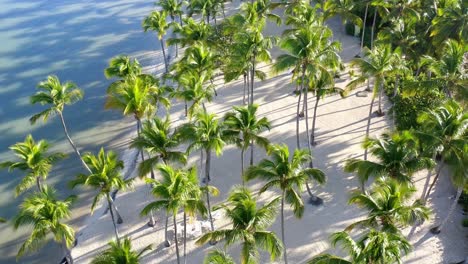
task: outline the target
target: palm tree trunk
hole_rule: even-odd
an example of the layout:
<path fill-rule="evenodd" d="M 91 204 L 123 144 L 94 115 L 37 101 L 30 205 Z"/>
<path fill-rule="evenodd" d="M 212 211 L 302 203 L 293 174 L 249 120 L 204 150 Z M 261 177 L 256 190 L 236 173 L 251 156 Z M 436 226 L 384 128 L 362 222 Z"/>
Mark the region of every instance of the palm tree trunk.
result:
<path fill-rule="evenodd" d="M 168 226 L 169 218 L 168 213 L 166 210 L 165 223 L 165 247 L 170 247 L 171 244 L 168 238 Z"/>
<path fill-rule="evenodd" d="M 366 4 L 364 19 L 363 24 L 363 25 L 361 41 L 361 44 L 360 51 L 362 55 L 362 52 L 364 44 L 364 38 L 366 22 L 367 18 L 369 3 Z"/>
<path fill-rule="evenodd" d="M 383 79 L 381 83 L 380 81 L 379 87 L 379 91 L 378 92 L 379 96 L 378 101 L 378 113 L 379 115 L 383 115 L 384 114 L 382 108 L 382 99 L 383 89 L 384 91 L 383 86 L 383 81 L 384 83 Z"/>
<path fill-rule="evenodd" d="M 165 66 L 166 73 L 168 73 L 169 72 L 168 67 L 168 63 L 165 50 L 165 46 L 163 38 L 160 39 L 160 40 L 162 52 L 163 54 Z"/>
<path fill-rule="evenodd" d="M 177 231 L 177 226 L 176 217 L 177 213 L 175 211 L 173 214 L 173 221 L 175 237 L 175 245 L 176 251 L 177 263 L 180 264 L 180 257 L 178 244 Z"/>
<path fill-rule="evenodd" d="M 393 97 L 393 104 L 395 104 L 395 99 L 398 94 L 399 83 L 400 77 L 398 74 L 396 77 L 393 94 L 392 99 Z M 393 128 L 396 129 L 396 121 L 395 110 L 395 106 L 392 107 L 392 112 Z"/>
<path fill-rule="evenodd" d="M 374 36 L 375 26 L 377 14 L 377 7 L 375 7 L 374 14 L 373 22 L 371 32 L 371 50 L 374 46 Z"/>
<path fill-rule="evenodd" d="M 36 179 L 36 183 L 39 191 L 42 192 L 43 188 L 42 189 L 42 184 L 40 178 L 40 176 L 37 176 Z"/>
<path fill-rule="evenodd" d="M 214 227 L 213 220 L 211 212 L 210 197 L 208 188 L 210 179 L 210 174 L 209 176 L 210 171 L 211 153 L 209 149 L 206 149 L 206 156 L 205 173 L 205 177 L 206 195 L 208 211 L 209 215 L 209 219 L 211 227 L 211 231 L 214 231 Z M 210 241 L 210 244 L 214 245 L 215 243 L 214 241 Z"/>
<path fill-rule="evenodd" d="M 254 162 L 254 149 L 253 138 L 250 143 L 250 166 L 252 166 Z"/>
<path fill-rule="evenodd" d="M 247 83 L 246 87 L 247 89 L 247 104 L 250 104 L 250 95 L 251 97 L 250 92 L 250 70 L 247 70 L 247 77 L 246 75 L 247 79 L 246 77 Z"/>
<path fill-rule="evenodd" d="M 370 129 L 372 114 L 373 107 L 375 99 L 375 97 L 376 96 L 372 95 L 372 99 L 370 105 L 368 118 L 368 122 L 367 122 L 365 138 L 367 138 L 369 137 Z M 364 160 L 367 160 L 368 153 L 368 149 L 366 148 L 365 147 L 364 154 Z M 364 193 L 365 187 L 365 182 L 361 182 L 361 189 Z"/>
<path fill-rule="evenodd" d="M 440 165 L 438 169 L 437 168 L 437 172 L 436 175 L 427 192 L 425 196 L 424 201 L 426 201 L 428 199 L 431 192 L 431 191 L 435 185 L 435 184 L 439 177 L 442 169 L 444 166 L 444 165 L 443 161 L 440 161 Z"/>
<path fill-rule="evenodd" d="M 114 213 L 116 214 L 117 218 L 117 222 L 118 224 L 122 224 L 123 222 L 123 220 L 118 210 L 117 206 L 116 206 L 113 198 L 111 196 L 111 201 L 113 209 L 114 209 Z"/>
<path fill-rule="evenodd" d="M 108 204 L 110 212 L 113 225 L 117 243 L 120 245 L 120 239 L 117 228 L 115 219 L 114 214 L 112 207 L 112 205 L 113 203 L 109 193 L 107 193 L 106 196 L 107 196 Z"/>
<path fill-rule="evenodd" d="M 184 233 L 183 235 L 184 237 L 183 254 L 184 260 L 184 264 L 186 264 L 187 263 L 186 252 L 187 233 L 187 226 L 186 221 L 187 223 L 187 218 L 185 210 L 184 209 L 183 216 Z"/>
<path fill-rule="evenodd" d="M 188 113 L 188 107 L 187 102 L 188 101 L 184 100 L 184 105 L 185 113 L 185 117 L 187 117 Z"/>
<path fill-rule="evenodd" d="M 299 113 L 301 101 L 302 93 L 302 91 L 300 91 L 299 94 L 297 105 L 296 123 L 296 137 L 297 149 L 300 149 L 300 132 L 299 125 L 300 117 Z"/>
<path fill-rule="evenodd" d="M 312 127 L 311 136 L 311 142 L 312 146 L 314 146 L 316 145 L 315 138 L 315 132 L 316 118 L 317 110 L 320 98 L 317 94 L 316 99 L 315 105 L 314 107 L 314 111 Z"/>
<path fill-rule="evenodd" d="M 206 149 L 206 156 L 205 173 L 205 178 L 207 182 L 211 181 L 210 174 L 211 157 L 211 151 L 210 149 Z"/>
<path fill-rule="evenodd" d="M 64 132 L 70 144 L 79 158 L 82 164 L 86 170 L 90 173 L 92 173 L 90 169 L 84 161 L 79 151 L 74 143 L 71 138 L 67 129 L 67 127 L 64 120 L 63 114 L 62 112 L 58 112 L 58 114 L 60 118 Z"/>
<path fill-rule="evenodd" d="M 308 110 L 308 89 L 306 88 L 304 88 L 304 82 L 302 85 L 304 93 L 305 112 L 305 116 L 306 132 L 307 143 L 310 156 L 312 153 L 311 144 L 309 136 L 309 129 Z M 304 80 L 305 70 L 304 68 L 302 79 Z"/>
<path fill-rule="evenodd" d="M 251 85 L 250 90 L 251 88 L 251 93 L 250 104 L 253 105 L 254 101 L 254 89 L 255 71 L 255 61 L 256 57 L 255 52 L 252 57 L 252 62 L 251 79 Z"/>
<path fill-rule="evenodd" d="M 284 259 L 284 263 L 286 264 L 288 263 L 287 258 L 287 247 L 285 241 L 285 234 L 284 217 L 284 201 L 285 193 L 284 190 L 281 199 L 281 229 L 282 241 L 284 249 L 283 255 Z"/>
<path fill-rule="evenodd" d="M 461 187 L 458 187 L 456 196 L 455 197 L 448 212 L 447 212 L 446 216 L 440 225 L 431 229 L 431 232 L 436 234 L 440 233 L 443 228 L 446 224 L 455 210 L 457 203 L 463 191 L 463 186 L 459 186 Z"/>
<path fill-rule="evenodd" d="M 62 238 L 62 240 L 61 245 L 64 251 L 64 258 L 66 259 L 67 263 L 68 264 L 73 264 L 73 258 L 72 258 L 70 250 L 67 245 L 65 238 Z"/>
<path fill-rule="evenodd" d="M 241 148 L 241 175 L 242 185 L 245 186 L 245 181 L 243 175 L 245 169 L 244 168 L 244 148 Z"/>
<path fill-rule="evenodd" d="M 245 106 L 246 102 L 246 75 L 244 72 L 243 77 L 244 81 L 243 90 L 243 103 Z"/>

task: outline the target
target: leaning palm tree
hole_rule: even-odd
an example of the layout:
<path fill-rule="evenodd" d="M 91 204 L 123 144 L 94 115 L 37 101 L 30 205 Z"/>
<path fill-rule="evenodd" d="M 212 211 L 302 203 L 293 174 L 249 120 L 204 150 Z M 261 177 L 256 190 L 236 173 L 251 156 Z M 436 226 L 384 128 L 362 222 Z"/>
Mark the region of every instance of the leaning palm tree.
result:
<path fill-rule="evenodd" d="M 137 59 L 132 60 L 129 56 L 125 55 L 119 55 L 114 57 L 110 60 L 109 65 L 104 72 L 106 78 L 118 77 L 124 79 L 130 76 L 136 76 L 141 74 L 141 67 Z"/>
<path fill-rule="evenodd" d="M 78 88 L 75 83 L 69 82 L 61 83 L 57 76 L 52 75 L 47 77 L 47 80 L 40 82 L 37 87 L 40 91 L 30 97 L 30 100 L 32 104 L 38 103 L 42 105 L 48 105 L 48 108 L 32 116 L 30 119 L 31 124 L 35 124 L 37 120 L 41 118 L 46 122 L 50 116 L 57 114 L 60 118 L 64 132 L 70 144 L 79 158 L 82 164 L 87 171 L 90 172 L 88 165 L 84 161 L 78 149 L 70 136 L 65 122 L 63 113 L 65 105 L 70 105 L 83 98 L 83 91 Z"/>
<path fill-rule="evenodd" d="M 316 168 L 303 168 L 303 164 L 309 162 L 311 157 L 306 149 L 296 149 L 291 158 L 287 145 L 271 145 L 267 153 L 272 159 L 264 159 L 257 165 L 249 167 L 245 173 L 245 179 L 250 180 L 260 178 L 266 181 L 265 185 L 258 192 L 262 193 L 272 188 L 278 188 L 281 192 L 281 231 L 284 250 L 283 256 L 286 264 L 287 262 L 287 255 L 285 241 L 285 230 L 284 209 L 285 201 L 292 207 L 294 215 L 298 218 L 302 217 L 304 210 L 304 206 L 301 194 L 303 187 L 307 181 L 312 179 L 321 184 L 325 183 L 326 176 L 322 171 Z"/>
<path fill-rule="evenodd" d="M 267 228 L 273 224 L 278 209 L 279 197 L 275 198 L 261 207 L 258 207 L 256 200 L 248 189 L 241 187 L 236 187 L 230 194 L 226 203 L 222 204 L 219 208 L 224 210 L 226 216 L 232 225 L 232 229 L 224 229 L 208 232 L 196 241 L 196 244 L 202 245 L 209 241 L 219 241 L 224 240 L 227 247 L 237 243 L 241 243 L 241 253 L 240 260 L 242 264 L 254 263 L 258 263 L 259 255 L 258 249 L 262 249 L 271 255 L 271 262 L 281 255 L 283 248 L 280 241 L 273 231 L 267 231 Z"/>
<path fill-rule="evenodd" d="M 418 149 L 419 144 L 417 138 L 409 131 L 404 131 L 391 134 L 384 133 L 380 138 L 367 138 L 363 145 L 377 160 L 373 161 L 358 159 L 350 159 L 345 162 L 344 171 L 349 173 L 356 172 L 360 183 L 362 191 L 364 191 L 364 186 L 370 177 L 374 177 L 387 176 L 403 183 L 411 182 L 411 176 L 416 172 L 423 169 L 428 169 L 434 167 L 433 159 L 422 156 Z"/>
<path fill-rule="evenodd" d="M 177 263 L 180 263 L 179 245 L 177 235 L 177 222 L 176 218 L 179 211 L 184 205 L 184 201 L 188 198 L 191 185 L 187 183 L 186 177 L 187 171 L 180 169 L 175 169 L 168 165 L 159 164 L 157 168 L 162 178 L 161 181 L 151 179 L 147 179 L 147 182 L 153 186 L 152 193 L 157 200 L 152 202 L 145 206 L 141 212 L 141 215 L 148 215 L 150 212 L 165 209 L 167 216 L 172 214 L 173 218 Z M 168 239 L 168 230 L 167 232 L 168 222 L 166 217 L 165 238 L 166 242 L 165 243 L 166 247 L 170 246 L 170 243 Z"/>
<path fill-rule="evenodd" d="M 133 178 L 127 179 L 122 179 L 121 171 L 124 167 L 123 161 L 118 159 L 117 153 L 110 151 L 105 152 L 104 148 L 101 148 L 97 156 L 87 152 L 83 157 L 84 161 L 88 164 L 91 169 L 91 173 L 87 175 L 85 174 L 78 174 L 75 180 L 70 181 L 70 187 L 74 188 L 75 186 L 80 185 L 88 186 L 97 190 L 98 192 L 94 198 L 91 207 L 91 212 L 93 212 L 98 203 L 104 198 L 107 202 L 111 217 L 117 242 L 120 243 L 120 239 L 116 224 L 116 221 L 114 215 L 114 210 L 117 215 L 117 223 L 123 223 L 122 219 L 115 205 L 111 194 L 113 191 L 124 190 L 132 187 Z"/>
<path fill-rule="evenodd" d="M 340 243 L 347 252 L 351 259 L 351 262 L 342 258 L 328 254 L 321 254 L 308 261 L 307 264 L 326 264 L 330 263 L 339 264 L 351 264 L 386 263 L 402 263 L 402 257 L 411 250 L 411 245 L 401 233 L 396 233 L 380 231 L 372 229 L 362 235 L 359 239 L 355 240 L 346 232 L 337 232 L 332 235 L 332 244 L 335 246 Z"/>
<path fill-rule="evenodd" d="M 31 234 L 21 246 L 17 254 L 17 258 L 19 258 L 29 251 L 36 251 L 42 244 L 46 240 L 48 235 L 52 234 L 54 241 L 61 244 L 65 258 L 67 259 L 68 263 L 73 263 L 70 250 L 75 240 L 75 233 L 72 227 L 62 222 L 70 218 L 71 214 L 70 207 L 77 196 L 71 196 L 62 201 L 57 199 L 56 191 L 52 188 L 44 185 L 41 191 L 36 192 L 25 198 L 24 202 L 20 205 L 20 209 L 18 214 L 13 221 L 15 229 L 26 226 L 32 225 L 33 227 Z"/>
<path fill-rule="evenodd" d="M 348 226 L 345 230 L 347 232 L 357 227 L 381 227 L 381 230 L 392 232 L 396 232 L 402 228 L 419 223 L 429 218 L 429 213 L 430 209 L 426 207 L 418 200 L 410 204 L 405 203 L 413 196 L 417 189 L 411 184 L 403 184 L 393 179 L 380 178 L 369 192 L 354 191 L 351 195 L 349 202 L 367 210 L 368 214 L 366 218 L 358 221 Z"/>
<path fill-rule="evenodd" d="M 109 242 L 110 247 L 101 253 L 90 262 L 93 264 L 136 264 L 140 263 L 140 259 L 143 254 L 147 251 L 152 250 L 152 245 L 148 245 L 139 252 L 133 251 L 131 241 L 129 238 L 125 238 L 121 243 L 117 243 L 113 241 Z"/>
<path fill-rule="evenodd" d="M 270 123 L 266 117 L 257 120 L 256 114 L 258 107 L 257 103 L 244 107 L 234 107 L 234 111 L 226 114 L 224 118 L 224 124 L 226 127 L 225 133 L 227 137 L 232 138 L 235 143 L 241 150 L 241 172 L 242 182 L 244 185 L 244 179 L 242 176 L 244 172 L 244 153 L 250 145 L 251 150 L 250 165 L 253 165 L 253 148 L 254 144 L 258 145 L 267 150 L 269 143 L 268 139 L 259 135 L 263 131 L 270 128 Z"/>
<path fill-rule="evenodd" d="M 8 161 L 0 163 L 0 168 L 4 167 L 8 167 L 9 171 L 17 169 L 25 172 L 26 174 L 21 181 L 15 188 L 15 194 L 18 195 L 24 192 L 36 183 L 38 190 L 42 190 L 43 183 L 46 179 L 51 169 L 53 164 L 65 157 L 65 154 L 59 152 L 48 154 L 47 152 L 49 145 L 46 140 L 40 140 L 37 144 L 31 135 L 28 135 L 23 142 L 17 143 L 9 147 L 20 160 L 18 161 Z"/>
<path fill-rule="evenodd" d="M 169 27 L 169 25 L 167 22 L 167 15 L 166 11 L 153 11 L 149 16 L 145 17 L 145 18 L 142 23 L 142 26 L 145 32 L 149 30 L 156 31 L 157 33 L 158 38 L 160 42 L 164 60 L 166 73 L 169 71 L 168 65 L 168 61 L 166 56 L 164 36 Z"/>

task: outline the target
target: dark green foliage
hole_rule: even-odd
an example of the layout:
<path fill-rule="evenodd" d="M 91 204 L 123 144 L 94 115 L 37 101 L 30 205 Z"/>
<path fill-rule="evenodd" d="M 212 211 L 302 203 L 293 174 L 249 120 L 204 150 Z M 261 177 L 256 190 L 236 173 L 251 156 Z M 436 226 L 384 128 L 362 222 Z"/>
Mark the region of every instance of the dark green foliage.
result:
<path fill-rule="evenodd" d="M 348 22 L 347 24 L 346 22 L 345 29 L 346 34 L 353 36 L 354 36 L 355 32 L 355 25 L 352 23 Z"/>
<path fill-rule="evenodd" d="M 432 95 L 418 95 L 411 97 L 404 97 L 398 96 L 394 98 L 394 102 L 393 107 L 395 111 L 395 122 L 398 130 L 407 130 L 418 127 L 416 120 L 419 113 L 426 110 L 435 108 L 441 105 L 442 101 L 442 96 L 438 95 L 430 94 Z"/>

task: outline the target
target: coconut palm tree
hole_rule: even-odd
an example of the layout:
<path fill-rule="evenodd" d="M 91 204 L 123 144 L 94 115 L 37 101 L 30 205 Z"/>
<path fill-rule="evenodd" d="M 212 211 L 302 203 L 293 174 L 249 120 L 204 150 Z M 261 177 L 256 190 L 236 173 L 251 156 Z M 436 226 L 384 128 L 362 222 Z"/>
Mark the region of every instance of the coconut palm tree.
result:
<path fill-rule="evenodd" d="M 432 21 L 431 32 L 430 36 L 433 37 L 433 41 L 435 46 L 439 45 L 445 41 L 450 38 L 455 39 L 462 41 L 466 41 L 468 38 L 468 30 L 466 26 L 468 19 L 468 6 L 466 3 L 454 0 L 450 0 L 448 1 L 440 1 L 442 5 L 437 9 L 437 13 L 436 17 Z"/>
<path fill-rule="evenodd" d="M 184 71 L 181 75 L 177 76 L 177 81 L 180 88 L 172 94 L 177 98 L 184 100 L 186 102 L 192 102 L 188 109 L 186 104 L 185 115 L 189 116 L 190 119 L 195 115 L 197 111 L 201 111 L 200 107 L 202 107 L 204 111 L 206 111 L 205 102 L 211 102 L 215 93 L 214 85 L 210 84 L 206 85 L 206 84 L 211 78 L 207 72 L 202 72 L 200 75 L 193 71 Z"/>
<path fill-rule="evenodd" d="M 362 235 L 359 239 L 355 240 L 346 232 L 337 232 L 332 235 L 332 242 L 333 246 L 340 244 L 348 253 L 351 258 L 351 262 L 342 258 L 328 254 L 321 254 L 308 261 L 307 264 L 325 264 L 329 263 L 338 264 L 349 264 L 386 263 L 402 263 L 401 258 L 411 250 L 411 246 L 404 236 L 399 233 L 385 232 L 372 229 Z"/>
<path fill-rule="evenodd" d="M 70 196 L 62 201 L 57 199 L 56 191 L 45 184 L 39 192 L 35 192 L 26 198 L 20 206 L 19 214 L 13 219 L 14 229 L 26 226 L 33 226 L 31 234 L 21 246 L 17 254 L 17 258 L 19 258 L 29 251 L 35 251 L 42 246 L 48 235 L 52 234 L 54 241 L 61 244 L 65 257 L 69 263 L 73 263 L 70 250 L 75 240 L 75 233 L 72 227 L 62 222 L 71 217 L 70 205 L 75 201 L 76 196 Z"/>
<path fill-rule="evenodd" d="M 211 165 L 211 154 L 213 150 L 216 155 L 221 155 L 225 142 L 223 139 L 223 124 L 217 119 L 215 114 L 210 114 L 205 111 L 199 111 L 196 115 L 192 123 L 185 124 L 180 128 L 181 134 L 183 139 L 190 142 L 187 151 L 189 153 L 200 148 L 201 152 L 201 164 L 203 159 L 203 151 L 206 155 L 205 166 L 205 176 L 203 180 L 205 183 L 205 189 L 208 213 L 212 231 L 214 231 L 213 218 L 212 218 L 210 202 L 210 195 L 209 183 L 211 179 L 210 175 Z"/>
<path fill-rule="evenodd" d="M 241 251 L 240 260 L 242 264 L 253 263 L 258 263 L 259 254 L 258 250 L 260 249 L 270 254 L 272 261 L 281 256 L 283 248 L 280 241 L 273 231 L 267 231 L 267 228 L 273 224 L 278 209 L 279 197 L 276 198 L 260 207 L 257 204 L 256 200 L 248 189 L 242 187 L 238 187 L 232 190 L 226 202 L 218 207 L 224 210 L 226 216 L 232 225 L 232 228 L 213 231 L 205 234 L 195 242 L 196 244 L 202 245 L 209 241 L 219 241 L 224 240 L 226 248 L 237 243 L 241 243 Z"/>
<path fill-rule="evenodd" d="M 163 0 L 161 1 L 155 2 L 155 5 L 157 5 L 161 7 L 163 11 L 164 11 L 169 15 L 171 19 L 172 25 L 179 25 L 175 22 L 175 18 L 179 16 L 180 25 L 183 25 L 182 24 L 182 13 L 183 15 L 182 7 L 184 3 L 184 1 L 172 0 Z M 176 42 L 176 48 L 175 46 L 176 51 L 176 55 L 174 56 L 178 57 L 178 46 Z M 174 30 L 173 33 L 177 33 Z"/>
<path fill-rule="evenodd" d="M 180 44 L 182 47 L 191 46 L 197 43 L 202 43 L 207 44 L 210 42 L 210 38 L 213 34 L 213 27 L 209 24 L 208 24 L 203 21 L 196 21 L 191 18 L 184 18 L 184 25 L 174 25 L 174 32 L 178 34 L 177 36 L 167 39 L 167 44 L 170 45 Z"/>
<path fill-rule="evenodd" d="M 133 251 L 131 241 L 129 238 L 124 238 L 121 244 L 112 241 L 108 243 L 110 247 L 101 253 L 91 261 L 92 264 L 136 264 L 140 263 L 140 259 L 143 254 L 148 251 L 152 249 L 152 245 L 148 245 L 139 252 Z"/>
<path fill-rule="evenodd" d="M 257 103 L 244 107 L 238 107 L 234 106 L 234 111 L 227 113 L 224 118 L 224 124 L 226 127 L 225 134 L 234 141 L 237 146 L 241 149 L 241 175 L 243 185 L 244 181 L 243 175 L 244 171 L 244 154 L 250 144 L 251 153 L 250 160 L 250 165 L 253 165 L 253 148 L 254 144 L 258 145 L 267 150 L 269 143 L 268 139 L 259 135 L 263 131 L 270 128 L 270 123 L 266 117 L 257 120 L 256 114 L 258 107 Z"/>
<path fill-rule="evenodd" d="M 53 75 L 49 75 L 46 80 L 39 83 L 37 87 L 39 91 L 30 97 L 31 104 L 35 104 L 48 105 L 48 108 L 32 116 L 30 119 L 31 124 L 35 124 L 38 119 L 42 118 L 45 123 L 50 116 L 57 114 L 60 118 L 63 129 L 66 137 L 85 169 L 90 173 L 90 169 L 84 161 L 77 147 L 70 136 L 65 122 L 63 113 L 65 105 L 70 105 L 83 98 L 83 91 L 78 88 L 75 83 L 69 82 L 61 83 L 58 77 Z"/>
<path fill-rule="evenodd" d="M 8 161 L 0 163 L 0 168 L 4 167 L 4 168 L 8 167 L 9 171 L 17 169 L 25 172 L 26 174 L 21 181 L 15 188 L 15 194 L 18 195 L 30 188 L 36 183 L 37 189 L 41 192 L 43 184 L 42 181 L 45 181 L 54 163 L 66 157 L 66 155 L 58 152 L 49 154 L 47 152 L 49 148 L 49 143 L 45 140 L 40 140 L 37 144 L 31 135 L 28 135 L 23 142 L 17 143 L 9 147 L 19 159 L 19 161 Z"/>
<path fill-rule="evenodd" d="M 209 24 L 211 19 L 213 18 L 216 25 L 216 14 L 218 11 L 219 6 L 219 2 L 215 0 L 193 0 L 189 2 L 188 9 L 188 16 L 191 17 L 195 14 L 200 14 L 202 18 L 202 20 L 205 19 L 207 24 Z"/>
<path fill-rule="evenodd" d="M 152 202 L 145 206 L 141 212 L 143 216 L 147 215 L 152 211 L 156 211 L 164 209 L 168 215 L 172 214 L 173 218 L 173 224 L 174 228 L 177 263 L 180 263 L 179 246 L 177 236 L 177 222 L 176 218 L 179 211 L 184 205 L 185 201 L 188 200 L 189 192 L 192 187 L 186 179 L 187 175 L 187 171 L 179 169 L 175 169 L 168 165 L 161 164 L 156 167 L 160 173 L 162 180 L 160 181 L 152 179 L 147 179 L 146 182 L 153 185 L 152 194 L 157 200 Z M 165 246 L 170 246 L 167 229 L 168 224 L 166 220 L 165 239 L 166 239 Z"/>
<path fill-rule="evenodd" d="M 324 11 L 324 20 L 326 20 L 337 15 L 341 18 L 343 24 L 349 21 L 356 25 L 360 27 L 362 26 L 362 22 L 361 18 L 353 13 L 353 10 L 358 3 L 356 1 L 348 0 L 333 0 L 329 1 L 322 1 L 324 2 L 322 6 Z"/>
<path fill-rule="evenodd" d="M 225 251 L 219 250 L 212 250 L 207 253 L 204 259 L 203 264 L 235 264 L 235 263 L 232 257 L 228 255 Z"/>
<path fill-rule="evenodd" d="M 355 171 L 361 184 L 362 191 L 364 191 L 364 185 L 370 177 L 374 177 L 387 176 L 402 183 L 408 183 L 412 181 L 411 176 L 416 172 L 423 169 L 433 167 L 434 163 L 431 158 L 421 156 L 418 150 L 419 149 L 417 137 L 408 131 L 404 131 L 391 134 L 384 133 L 380 138 L 367 138 L 363 145 L 376 159 L 376 161 L 363 160 L 359 159 L 349 159 L 345 162 L 344 171 L 350 173 Z"/>
<path fill-rule="evenodd" d="M 166 11 L 153 11 L 149 16 L 145 17 L 145 18 L 142 23 L 142 27 L 146 33 L 149 29 L 150 30 L 157 32 L 157 35 L 160 42 L 164 60 L 166 73 L 169 72 L 169 66 L 168 61 L 166 56 L 165 45 L 164 37 L 169 27 L 169 25 L 167 22 L 167 15 Z"/>
<path fill-rule="evenodd" d="M 296 149 L 291 158 L 289 150 L 287 145 L 271 145 L 267 153 L 272 159 L 264 159 L 257 165 L 252 166 L 247 169 L 245 173 L 246 180 L 251 180 L 256 178 L 260 178 L 268 182 L 258 191 L 261 193 L 273 188 L 278 188 L 281 192 L 281 231 L 284 250 L 283 256 L 285 264 L 287 261 L 287 255 L 285 241 L 284 210 L 285 202 L 289 204 L 293 211 L 295 217 L 301 218 L 304 211 L 304 206 L 301 194 L 303 187 L 308 180 L 314 180 L 321 184 L 325 183 L 326 177 L 322 171 L 316 168 L 302 168 L 303 164 L 309 162 L 311 157 L 308 151 L 304 149 Z"/>
<path fill-rule="evenodd" d="M 123 79 L 127 78 L 129 76 L 137 76 L 141 74 L 141 67 L 137 59 L 132 59 L 126 55 L 119 55 L 114 57 L 110 60 L 109 65 L 104 72 L 105 77 L 109 79 L 109 78 L 116 77 Z"/>
<path fill-rule="evenodd" d="M 348 226 L 345 230 L 347 233 L 356 227 L 381 227 L 381 230 L 392 232 L 396 232 L 407 226 L 416 224 L 428 219 L 429 215 L 430 209 L 426 207 L 418 200 L 408 205 L 406 202 L 416 193 L 416 188 L 411 184 L 403 184 L 391 178 L 381 178 L 374 185 L 370 192 L 366 192 L 356 191 L 352 192 L 349 202 L 367 210 L 369 215 L 363 220 L 360 220 Z"/>
<path fill-rule="evenodd" d="M 94 198 L 91 207 L 91 212 L 93 212 L 97 205 L 103 198 L 107 201 L 111 216 L 117 243 L 120 243 L 120 239 L 116 224 L 116 221 L 114 215 L 114 210 L 117 215 L 117 223 L 123 223 L 122 219 L 114 203 L 114 199 L 111 194 L 114 191 L 121 191 L 132 187 L 134 178 L 126 179 L 122 179 L 121 171 L 124 167 L 123 161 L 118 159 L 117 153 L 110 151 L 105 152 L 104 148 L 101 148 L 97 156 L 87 152 L 83 157 L 84 161 L 87 163 L 91 170 L 91 174 L 78 174 L 76 178 L 68 183 L 72 189 L 78 185 L 88 186 L 99 191 Z"/>

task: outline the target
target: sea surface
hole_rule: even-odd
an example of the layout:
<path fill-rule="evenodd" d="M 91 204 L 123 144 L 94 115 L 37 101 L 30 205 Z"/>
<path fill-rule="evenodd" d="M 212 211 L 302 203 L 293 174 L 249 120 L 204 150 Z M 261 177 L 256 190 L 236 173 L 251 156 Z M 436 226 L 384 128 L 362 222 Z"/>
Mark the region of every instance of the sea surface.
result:
<path fill-rule="evenodd" d="M 84 171 L 65 138 L 58 117 L 53 117 L 45 123 L 40 121 L 32 127 L 27 119 L 45 107 L 29 105 L 29 96 L 36 92 L 36 84 L 51 74 L 55 74 L 63 81 L 74 81 L 85 93 L 84 100 L 66 107 L 64 113 L 70 134 L 82 152 L 90 151 L 95 152 L 101 147 L 122 152 L 128 142 L 128 136 L 135 128 L 134 120 L 130 117 L 124 118 L 120 112 L 104 110 L 105 91 L 111 81 L 105 79 L 103 71 L 111 57 L 120 54 L 126 54 L 137 57 L 143 65 L 154 65 L 159 59 L 159 43 L 153 33 L 144 33 L 141 27 L 142 18 L 155 8 L 153 1 L 139 0 L 0 0 L 0 162 L 15 159 L 7 147 L 22 140 L 30 133 L 36 140 L 45 139 L 49 141 L 53 151 L 61 151 L 69 154 L 68 159 L 57 164 L 47 179 L 47 183 L 55 187 L 62 198 L 70 194 L 78 194 L 80 198 L 74 206 L 72 220 L 68 221 L 79 231 L 89 213 L 89 202 L 93 195 L 93 191 L 82 189 L 70 190 L 66 183 L 77 174 Z M 61 256 L 59 248 L 53 243 L 47 243 L 44 248 L 35 253 L 16 260 L 16 252 L 32 229 L 24 228 L 14 231 L 11 222 L 0 225 L 0 263 L 58 263 Z M 0 170 L 0 217 L 11 219 L 17 213 L 19 205 L 28 193 L 15 197 L 13 190 L 22 177 L 21 172 L 11 172 Z M 146 68 L 150 72 L 156 72 L 156 69 Z"/>

